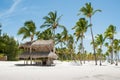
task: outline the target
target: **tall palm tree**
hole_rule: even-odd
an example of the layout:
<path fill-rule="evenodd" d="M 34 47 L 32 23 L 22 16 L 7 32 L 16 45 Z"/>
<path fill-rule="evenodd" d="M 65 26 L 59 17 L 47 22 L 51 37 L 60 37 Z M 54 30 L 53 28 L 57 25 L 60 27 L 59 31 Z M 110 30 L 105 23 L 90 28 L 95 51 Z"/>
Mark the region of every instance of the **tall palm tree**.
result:
<path fill-rule="evenodd" d="M 77 39 L 76 41 L 78 41 L 80 38 L 81 42 L 81 44 L 80 42 L 82 49 L 81 47 L 82 51 L 82 54 L 84 54 L 84 50 L 83 39 L 85 37 L 84 34 L 87 30 L 88 26 L 88 20 L 87 22 L 85 18 L 80 18 L 78 22 L 76 23 L 75 27 L 72 28 L 75 29 L 75 33 L 74 33 Z"/>
<path fill-rule="evenodd" d="M 96 42 L 99 46 L 98 52 L 100 52 L 100 67 L 102 65 L 101 61 L 102 55 L 102 47 L 104 43 L 105 39 L 102 34 L 98 34 L 95 38 L 96 38 Z"/>
<path fill-rule="evenodd" d="M 97 65 L 96 53 L 95 55 L 96 52 L 95 51 L 94 41 L 94 37 L 92 29 L 92 21 L 91 19 L 93 15 L 97 12 L 101 12 L 102 11 L 98 9 L 96 10 L 95 11 L 91 5 L 91 3 L 86 3 L 85 6 L 80 9 L 80 12 L 84 13 L 82 14 L 84 15 L 90 19 L 90 25 L 91 27 L 90 27 L 92 39 L 93 44 L 93 48 L 95 57 L 95 64 Z"/>
<path fill-rule="evenodd" d="M 23 24 L 25 25 L 19 29 L 17 34 L 19 35 L 23 35 L 22 41 L 23 40 L 27 38 L 30 37 L 31 41 L 33 41 L 34 37 L 36 34 L 37 33 L 35 23 L 32 21 L 27 21 Z"/>
<path fill-rule="evenodd" d="M 46 27 L 50 28 L 53 34 L 52 38 L 53 38 L 54 41 L 55 35 L 55 30 L 58 26 L 59 27 L 63 28 L 63 26 L 59 24 L 59 21 L 61 17 L 60 15 L 58 18 L 56 10 L 55 12 L 50 12 L 47 14 L 49 15 L 42 18 L 46 21 L 39 27 L 41 28 L 45 28 Z"/>
<path fill-rule="evenodd" d="M 113 50 L 114 52 L 113 47 L 114 36 L 116 33 L 116 27 L 113 25 L 109 25 L 109 26 L 106 30 L 104 34 L 106 39 L 107 38 L 110 40 L 111 46 L 112 49 L 110 53 L 111 53 L 111 64 L 113 64 L 113 52 L 114 54 Z"/>

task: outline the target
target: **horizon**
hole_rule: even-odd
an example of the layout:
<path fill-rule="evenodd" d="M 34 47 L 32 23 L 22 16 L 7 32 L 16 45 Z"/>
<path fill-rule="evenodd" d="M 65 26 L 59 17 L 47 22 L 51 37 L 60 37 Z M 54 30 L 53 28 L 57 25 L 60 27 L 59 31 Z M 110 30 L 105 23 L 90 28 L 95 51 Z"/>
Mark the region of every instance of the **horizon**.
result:
<path fill-rule="evenodd" d="M 119 13 L 120 15 L 119 7 L 120 7 L 119 3 L 120 1 L 108 1 L 110 0 L 103 1 L 105 0 L 95 1 L 91 0 L 77 1 L 72 0 L 70 1 L 66 1 L 62 0 L 58 1 L 46 0 L 42 1 L 38 0 L 33 1 L 29 0 L 1 0 L 0 3 L 0 22 L 2 25 L 2 33 L 6 33 L 11 36 L 12 36 L 17 40 L 20 42 L 24 42 L 30 40 L 28 39 L 21 41 L 22 40 L 22 36 L 18 36 L 17 33 L 19 28 L 23 26 L 25 21 L 27 21 L 31 20 L 36 23 L 37 31 L 42 31 L 45 29 L 40 29 L 40 25 L 42 25 L 44 21 L 43 18 L 45 16 L 51 11 L 57 11 L 58 15 L 58 16 L 63 15 L 59 23 L 65 26 L 67 29 L 69 33 L 69 34 L 73 34 L 74 30 L 72 30 L 72 28 L 78 20 L 81 17 L 85 17 L 83 16 L 77 16 L 77 15 L 79 12 L 80 8 L 84 6 L 86 2 L 91 2 L 92 5 L 94 9 L 100 9 L 103 11 L 98 13 L 97 13 L 92 17 L 93 29 L 94 36 L 98 34 L 100 34 L 104 32 L 108 27 L 111 24 L 115 26 L 116 26 L 117 32 L 117 33 L 115 36 L 115 38 L 120 39 L 120 30 L 119 26 L 120 26 L 119 20 L 120 22 L 120 18 Z M 88 29 L 87 33 L 84 35 L 86 36 L 84 40 L 85 49 L 90 52 L 92 52 L 92 47 L 90 44 L 91 39 L 90 30 Z M 59 28 L 56 32 L 58 31 L 59 33 Z"/>

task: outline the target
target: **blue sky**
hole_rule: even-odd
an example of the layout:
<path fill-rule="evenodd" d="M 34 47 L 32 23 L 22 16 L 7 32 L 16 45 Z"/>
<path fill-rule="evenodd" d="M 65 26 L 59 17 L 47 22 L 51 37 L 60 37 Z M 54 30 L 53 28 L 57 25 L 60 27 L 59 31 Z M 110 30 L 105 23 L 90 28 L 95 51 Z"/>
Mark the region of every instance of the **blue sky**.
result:
<path fill-rule="evenodd" d="M 83 0 L 0 0 L 0 22 L 2 25 L 2 32 L 5 33 L 9 34 L 10 36 L 14 36 L 15 38 L 21 42 L 22 36 L 17 36 L 17 32 L 20 27 L 22 27 L 25 21 L 32 20 L 36 23 L 37 29 L 37 30 L 42 31 L 39 27 L 44 21 L 42 18 L 48 14 L 48 12 L 57 10 L 59 16 L 62 15 L 63 15 L 61 19 L 60 24 L 66 26 L 69 32 L 69 33 L 73 33 L 74 31 L 70 29 L 75 25 L 75 24 L 80 17 L 84 17 L 82 16 L 77 16 L 78 13 L 80 8 L 87 2 L 91 2 L 94 9 L 100 9 L 103 11 L 100 13 L 96 13 L 92 18 L 93 27 L 93 31 L 95 35 L 98 34 L 103 33 L 107 27 L 111 24 L 115 25 L 117 29 L 117 31 L 116 38 L 120 39 L 120 9 L 119 11 L 120 5 L 119 6 L 120 0 Z M 91 46 L 89 44 L 91 39 L 90 30 L 88 30 L 87 34 L 86 32 L 86 37 L 84 43 L 86 47 L 87 50 L 92 51 L 91 48 Z M 28 40 L 27 38 L 25 41 Z"/>

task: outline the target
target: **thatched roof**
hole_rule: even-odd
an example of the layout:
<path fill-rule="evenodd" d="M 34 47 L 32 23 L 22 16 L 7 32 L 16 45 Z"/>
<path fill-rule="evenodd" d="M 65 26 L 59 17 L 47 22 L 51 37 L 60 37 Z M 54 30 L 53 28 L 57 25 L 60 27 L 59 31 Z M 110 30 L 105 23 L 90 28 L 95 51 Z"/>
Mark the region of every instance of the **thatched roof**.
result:
<path fill-rule="evenodd" d="M 31 44 L 32 49 L 35 49 L 35 51 L 48 52 L 52 50 L 53 50 L 54 44 L 53 45 L 53 40 L 38 40 L 34 42 Z"/>
<path fill-rule="evenodd" d="M 22 49 L 26 48 L 30 48 L 30 46 L 32 50 L 43 52 L 48 52 L 52 50 L 53 50 L 54 44 L 53 40 L 35 40 L 37 41 L 27 42 L 25 43 L 20 45 L 19 48 L 23 48 Z"/>
<path fill-rule="evenodd" d="M 26 48 L 30 48 L 31 44 L 35 41 L 30 41 L 22 44 L 20 44 L 19 48 L 22 49 Z"/>

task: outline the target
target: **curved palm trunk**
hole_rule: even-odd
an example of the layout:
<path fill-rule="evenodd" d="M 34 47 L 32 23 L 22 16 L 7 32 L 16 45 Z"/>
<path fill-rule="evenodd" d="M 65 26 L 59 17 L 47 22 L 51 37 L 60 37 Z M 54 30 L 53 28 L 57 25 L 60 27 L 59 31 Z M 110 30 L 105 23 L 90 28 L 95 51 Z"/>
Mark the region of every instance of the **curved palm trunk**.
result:
<path fill-rule="evenodd" d="M 90 28 L 92 39 L 93 43 L 93 47 L 95 59 L 95 65 L 97 65 L 97 59 L 96 54 L 94 41 L 94 37 L 92 29 L 91 16 L 90 18 L 90 23 L 91 27 Z"/>
<path fill-rule="evenodd" d="M 32 51 L 32 47 L 30 47 L 30 64 L 32 64 L 32 53 L 31 55 Z M 31 35 L 31 43 L 33 41 L 34 35 Z"/>

